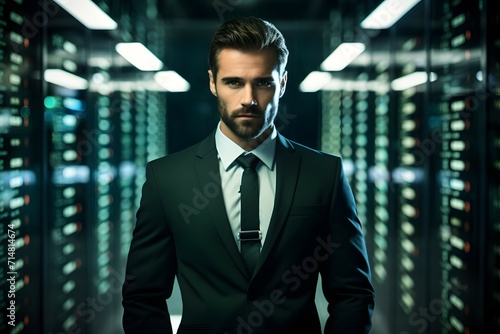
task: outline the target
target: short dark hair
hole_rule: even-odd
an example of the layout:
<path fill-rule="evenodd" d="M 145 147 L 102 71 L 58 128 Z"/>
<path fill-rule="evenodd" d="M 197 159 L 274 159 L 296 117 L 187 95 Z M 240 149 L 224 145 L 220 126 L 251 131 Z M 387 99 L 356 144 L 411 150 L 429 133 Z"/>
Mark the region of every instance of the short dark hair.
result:
<path fill-rule="evenodd" d="M 270 48 L 276 51 L 277 57 L 277 64 L 280 77 L 285 71 L 289 52 L 286 46 L 284 37 L 280 31 L 271 23 L 262 19 L 254 17 L 243 17 L 229 20 L 223 23 L 214 34 L 211 42 L 209 54 L 209 66 L 215 78 L 218 68 L 217 62 L 219 53 L 224 49 L 234 49 L 244 51 L 256 51 Z"/>

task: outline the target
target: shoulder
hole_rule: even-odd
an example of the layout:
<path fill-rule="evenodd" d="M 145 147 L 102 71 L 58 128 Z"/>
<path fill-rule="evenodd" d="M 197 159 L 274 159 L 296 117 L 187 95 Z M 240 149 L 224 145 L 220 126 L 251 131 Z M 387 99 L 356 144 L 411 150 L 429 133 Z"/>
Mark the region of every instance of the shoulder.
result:
<path fill-rule="evenodd" d="M 317 149 L 315 149 L 295 141 L 282 137 L 281 141 L 290 153 L 290 157 L 295 156 L 300 160 L 301 170 L 307 173 L 314 173 L 319 176 L 332 174 L 341 175 L 343 172 L 343 161 L 340 155 L 330 153 Z"/>
<path fill-rule="evenodd" d="M 154 170 L 160 169 L 164 171 L 168 170 L 177 169 L 185 169 L 189 166 L 193 165 L 195 160 L 199 154 L 200 148 L 206 140 L 195 144 L 176 152 L 168 154 L 162 157 L 152 160 L 148 162 L 148 166 Z"/>
<path fill-rule="evenodd" d="M 340 156 L 335 154 L 330 153 L 317 149 L 315 149 L 290 139 L 283 137 L 290 145 L 291 148 L 305 158 L 316 159 L 323 161 L 330 161 L 335 162 L 333 161 L 339 162 L 342 160 Z"/>
<path fill-rule="evenodd" d="M 172 153 L 162 157 L 149 161 L 148 164 L 152 169 L 160 169 L 164 170 L 168 168 L 168 169 L 185 166 L 191 162 L 194 158 L 196 154 L 198 145 L 200 144 L 196 144 L 177 152 Z"/>

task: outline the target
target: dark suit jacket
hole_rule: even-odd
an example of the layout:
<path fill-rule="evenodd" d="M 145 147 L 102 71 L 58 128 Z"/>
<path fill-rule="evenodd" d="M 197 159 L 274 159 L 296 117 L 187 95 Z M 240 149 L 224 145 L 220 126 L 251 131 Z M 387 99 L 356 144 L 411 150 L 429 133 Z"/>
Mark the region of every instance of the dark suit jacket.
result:
<path fill-rule="evenodd" d="M 170 297 L 176 275 L 181 291 L 183 306 L 182 322 L 177 333 L 264 333 L 268 334 L 287 333 L 315 334 L 321 332 L 315 301 L 318 273 L 322 278 L 322 287 L 329 304 L 325 333 L 369 333 L 374 302 L 374 293 L 364 240 L 353 197 L 339 157 L 314 150 L 293 142 L 279 135 L 276 150 L 277 183 L 274 209 L 267 235 L 256 270 L 252 276 L 248 275 L 231 231 L 223 200 L 214 132 L 200 144 L 148 163 L 141 201 L 129 254 L 123 291 L 123 325 L 126 333 L 171 333 L 169 315 L 165 300 Z"/>

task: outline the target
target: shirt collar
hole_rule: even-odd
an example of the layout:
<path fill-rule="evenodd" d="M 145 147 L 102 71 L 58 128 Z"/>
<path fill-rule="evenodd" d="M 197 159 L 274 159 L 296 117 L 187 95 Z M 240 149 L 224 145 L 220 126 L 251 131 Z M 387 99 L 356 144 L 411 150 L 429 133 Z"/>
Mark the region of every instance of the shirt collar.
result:
<path fill-rule="evenodd" d="M 220 131 L 220 120 L 215 134 L 215 140 L 217 152 L 225 170 L 227 171 L 232 165 L 235 160 L 243 153 L 252 153 L 258 157 L 270 170 L 274 170 L 275 153 L 276 145 L 277 131 L 273 124 L 272 132 L 267 139 L 254 149 L 252 151 L 248 152 L 243 149 Z"/>

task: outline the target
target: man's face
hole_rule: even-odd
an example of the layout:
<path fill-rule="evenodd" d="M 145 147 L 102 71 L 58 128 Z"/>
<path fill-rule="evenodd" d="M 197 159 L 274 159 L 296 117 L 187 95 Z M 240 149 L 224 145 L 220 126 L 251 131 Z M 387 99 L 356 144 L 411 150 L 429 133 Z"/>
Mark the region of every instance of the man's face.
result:
<path fill-rule="evenodd" d="M 236 143 L 240 139 L 244 140 L 255 139 L 264 133 L 273 123 L 278 110 L 279 99 L 284 93 L 286 85 L 287 73 L 280 78 L 276 61 L 277 57 L 275 52 L 269 48 L 259 51 L 241 51 L 233 49 L 223 49 L 218 55 L 218 71 L 215 81 L 213 73 L 209 70 L 210 88 L 213 94 L 217 96 L 219 113 L 222 121 L 221 128 L 222 132 Z"/>

